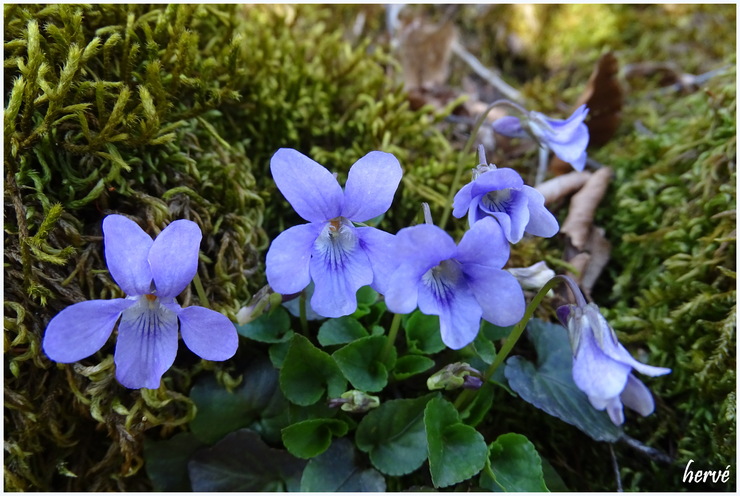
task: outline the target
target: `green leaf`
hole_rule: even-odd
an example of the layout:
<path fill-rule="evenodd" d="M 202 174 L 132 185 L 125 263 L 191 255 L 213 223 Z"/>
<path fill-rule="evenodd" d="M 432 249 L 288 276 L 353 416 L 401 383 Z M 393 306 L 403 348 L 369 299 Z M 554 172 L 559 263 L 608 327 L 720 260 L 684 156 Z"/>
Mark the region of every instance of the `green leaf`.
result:
<path fill-rule="evenodd" d="M 249 425 L 262 415 L 271 403 L 280 400 L 282 396 L 278 387 L 278 373 L 266 359 L 253 361 L 243 374 L 243 382 L 231 393 L 220 385 L 212 375 L 204 376 L 197 381 L 190 391 L 190 396 L 197 408 L 197 415 L 190 424 L 191 431 L 199 439 L 208 444 L 214 443 L 230 432 Z"/>
<path fill-rule="evenodd" d="M 205 445 L 190 432 L 178 433 L 169 440 L 155 441 L 144 439 L 144 457 L 146 465 L 146 472 L 152 483 L 154 490 L 158 492 L 169 491 L 183 492 L 192 490 L 188 476 L 187 465 L 190 458 L 197 450 Z"/>
<path fill-rule="evenodd" d="M 391 348 L 387 362 L 381 362 L 382 354 L 387 341 L 387 336 L 368 336 L 346 345 L 332 354 L 332 356 L 344 375 L 356 389 L 368 392 L 377 392 L 384 388 L 388 380 L 388 371 L 395 364 L 396 354 L 395 348 Z"/>
<path fill-rule="evenodd" d="M 243 325 L 236 326 L 238 333 L 243 336 L 260 342 L 271 343 L 275 343 L 284 342 L 290 339 L 292 333 L 290 333 L 290 318 L 287 311 L 281 307 L 277 307 L 271 312 L 265 313 L 253 321 Z"/>
<path fill-rule="evenodd" d="M 317 337 L 320 344 L 325 347 L 333 345 L 350 343 L 358 339 L 368 336 L 368 333 L 362 325 L 355 319 L 348 316 L 326 320 L 321 326 Z"/>
<path fill-rule="evenodd" d="M 315 419 L 307 420 L 290 425 L 282 430 L 282 439 L 285 446 L 292 455 L 302 458 L 311 458 L 324 452 L 331 444 L 332 436 L 339 437 L 343 436 L 348 432 L 348 427 L 346 423 L 340 420 L 334 419 L 321 418 Z"/>
<path fill-rule="evenodd" d="M 270 491 L 298 491 L 300 479 L 306 462 L 296 458 L 285 451 L 271 448 L 264 443 L 258 434 L 247 429 L 242 429 L 228 435 L 213 447 L 199 451 L 191 459 L 188 468 L 193 490 L 197 492 L 216 491 L 240 491 L 247 492 Z"/>
<path fill-rule="evenodd" d="M 349 440 L 342 438 L 334 441 L 328 450 L 317 457 L 310 460 L 303 473 L 300 492 L 386 492 L 386 484 L 382 475 L 374 469 L 358 467 L 356 463 L 357 452 Z"/>
<path fill-rule="evenodd" d="M 476 393 L 473 400 L 460 414 L 461 418 L 465 421 L 466 424 L 474 427 L 480 423 L 488 414 L 493 403 L 494 391 L 493 383 L 489 382 L 482 385 L 482 386 Z"/>
<path fill-rule="evenodd" d="M 271 361 L 275 368 L 281 369 L 285 359 L 285 357 L 290 346 L 290 340 L 285 342 L 275 343 L 270 345 L 268 349 L 268 354 Z M 292 330 L 290 334 L 292 340 Z"/>
<path fill-rule="evenodd" d="M 534 446 L 525 436 L 514 433 L 502 434 L 489 446 L 490 452 L 489 460 L 490 466 L 490 472 L 488 469 L 481 475 L 480 482 L 481 487 L 494 491 L 519 492 L 544 492 L 548 491 L 544 481 L 541 459 Z"/>
<path fill-rule="evenodd" d="M 427 403 L 425 410 L 424 421 L 428 445 L 429 466 L 433 483 L 437 487 L 446 487 L 468 479 L 478 473 L 485 466 L 488 450 L 482 435 L 472 427 L 464 424 L 460 420 L 458 413 L 453 404 L 438 396 Z"/>
<path fill-rule="evenodd" d="M 472 344 L 476 354 L 486 365 L 491 365 L 495 359 L 496 353 L 495 345 L 481 332 L 479 332 Z"/>
<path fill-rule="evenodd" d="M 566 330 L 561 326 L 534 319 L 529 322 L 527 330 L 528 337 L 535 347 L 538 355 L 537 365 L 517 356 L 509 358 L 506 363 L 505 374 L 510 387 L 526 401 L 540 409 L 578 428 L 595 440 L 600 441 L 614 442 L 622 436 L 622 429 L 612 423 L 605 412 L 595 410 L 584 393 L 578 389 L 572 378 L 572 354 Z"/>
<path fill-rule="evenodd" d="M 387 401 L 365 415 L 356 429 L 355 440 L 358 448 L 369 454 L 372 464 L 382 473 L 393 476 L 405 475 L 419 468 L 427 458 L 427 444 L 423 421 L 425 405 L 438 394 L 434 393 L 415 399 L 401 399 Z"/>
<path fill-rule="evenodd" d="M 378 293 L 369 286 L 364 286 L 357 291 L 357 299 L 358 305 L 356 311 L 350 316 L 356 319 L 359 319 L 371 313 L 373 304 L 377 301 Z"/>
<path fill-rule="evenodd" d="M 280 387 L 288 400 L 298 405 L 306 406 L 316 403 L 326 391 L 329 397 L 337 397 L 345 391 L 346 381 L 335 361 L 326 353 L 316 348 L 308 339 L 301 335 L 294 334 L 284 360 L 279 377 Z"/>
<path fill-rule="evenodd" d="M 404 326 L 408 348 L 410 352 L 420 354 L 433 354 L 442 350 L 446 347 L 442 341 L 439 326 L 439 318 L 436 316 L 423 314 L 417 310 L 407 319 Z"/>
<path fill-rule="evenodd" d="M 402 380 L 407 378 L 424 372 L 432 368 L 435 364 L 434 360 L 424 356 L 416 355 L 406 355 L 398 359 L 393 370 L 393 375 L 396 380 Z"/>

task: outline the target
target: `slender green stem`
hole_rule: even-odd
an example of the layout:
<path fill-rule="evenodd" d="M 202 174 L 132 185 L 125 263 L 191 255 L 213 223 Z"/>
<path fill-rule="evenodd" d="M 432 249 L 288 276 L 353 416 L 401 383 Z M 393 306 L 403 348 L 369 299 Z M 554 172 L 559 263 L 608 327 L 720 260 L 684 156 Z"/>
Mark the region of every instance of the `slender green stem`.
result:
<path fill-rule="evenodd" d="M 301 291 L 299 298 L 299 316 L 302 333 L 305 335 L 308 335 L 307 310 L 307 302 L 306 291 Z"/>
<path fill-rule="evenodd" d="M 570 282 L 565 276 L 557 275 L 548 281 L 535 296 L 527 307 L 523 317 L 516 325 L 511 332 L 500 351 L 496 354 L 494 361 L 485 372 L 482 377 L 484 384 L 488 382 L 498 368 L 505 360 L 521 336 L 527 324 L 532 317 L 536 309 L 549 291 L 557 284 L 563 282 Z M 471 397 L 474 392 L 473 390 L 464 390 L 455 401 L 455 405 L 460 412 L 469 402 Z"/>
<path fill-rule="evenodd" d="M 520 113 L 527 113 L 521 106 L 507 100 L 497 100 L 489 105 L 481 114 L 475 122 L 468 139 L 462 151 L 459 156 L 458 165 L 450 187 L 448 198 L 439 223 L 440 228 L 445 229 L 446 224 L 452 209 L 454 197 L 458 190 L 462 173 L 468 162 L 468 156 L 476 139 L 478 131 L 482 125 L 489 112 L 495 107 L 503 106 L 508 107 Z"/>
<path fill-rule="evenodd" d="M 386 343 L 382 351 L 381 358 L 381 363 L 385 363 L 389 356 L 391 350 L 394 346 L 397 335 L 400 327 L 401 319 L 402 318 L 401 314 L 394 314 L 394 318 L 393 318 Z"/>
<path fill-rule="evenodd" d="M 193 279 L 193 282 L 195 286 L 196 292 L 200 301 L 200 305 L 204 307 L 208 307 L 208 299 L 204 288 L 197 272 Z"/>

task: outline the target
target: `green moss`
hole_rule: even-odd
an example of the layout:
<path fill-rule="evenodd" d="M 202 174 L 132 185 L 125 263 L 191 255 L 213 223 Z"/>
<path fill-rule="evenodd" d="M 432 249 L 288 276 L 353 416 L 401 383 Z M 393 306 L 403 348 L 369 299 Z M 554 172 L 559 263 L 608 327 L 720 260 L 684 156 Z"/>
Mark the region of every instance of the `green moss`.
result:
<path fill-rule="evenodd" d="M 135 217 L 152 236 L 175 218 L 188 218 L 198 223 L 204 233 L 199 271 L 209 302 L 199 302 L 189 289 L 183 296 L 183 304 L 202 303 L 232 316 L 264 282 L 262 261 L 269 237 L 297 220 L 277 192 L 268 174 L 269 158 L 280 147 L 295 147 L 343 175 L 357 158 L 376 148 L 395 153 L 411 177 L 398 199 L 414 198 L 387 219 L 391 230 L 426 196 L 434 202 L 445 187 L 436 178 L 453 168 L 446 141 L 432 126 L 442 118 L 429 110 L 410 111 L 400 86 L 386 77 L 386 69 L 395 63 L 381 51 L 371 51 L 366 43 L 352 45 L 326 26 L 332 10 L 314 7 L 185 5 L 5 5 L 5 136 L 6 206 L 5 239 L 6 466 L 6 490 L 141 490 L 150 487 L 140 471 L 143 433 L 156 427 L 153 435 L 169 436 L 194 416 L 193 405 L 184 394 L 200 369 L 216 367 L 223 378 L 240 358 L 219 366 L 200 361 L 184 348 L 158 391 L 130 391 L 119 386 L 113 378 L 113 340 L 100 352 L 76 365 L 57 365 L 46 360 L 39 346 L 48 320 L 66 305 L 87 299 L 121 296 L 102 260 L 100 220 L 113 211 Z"/>

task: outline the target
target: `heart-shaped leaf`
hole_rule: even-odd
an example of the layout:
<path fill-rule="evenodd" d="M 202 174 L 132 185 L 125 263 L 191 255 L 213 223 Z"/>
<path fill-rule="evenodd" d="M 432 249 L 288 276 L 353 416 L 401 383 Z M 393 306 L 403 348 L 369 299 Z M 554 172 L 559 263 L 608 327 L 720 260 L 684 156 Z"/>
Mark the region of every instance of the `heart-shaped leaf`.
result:
<path fill-rule="evenodd" d="M 481 487 L 494 491 L 519 492 L 539 492 L 548 491 L 544 481 L 541 459 L 534 446 L 525 436 L 513 433 L 500 435 L 489 447 L 490 453 L 489 457 L 490 469 L 483 472 L 480 479 Z"/>
<path fill-rule="evenodd" d="M 311 458 L 324 452 L 331 445 L 332 436 L 339 437 L 344 436 L 348 430 L 347 424 L 341 420 L 325 418 L 307 420 L 290 425 L 282 430 L 282 439 L 285 446 L 292 455 L 302 458 Z"/>
<path fill-rule="evenodd" d="M 393 375 L 396 380 L 402 380 L 407 378 L 424 372 L 435 366 L 435 361 L 425 356 L 417 355 L 407 355 L 397 359 L 396 364 L 393 371 Z"/>
<path fill-rule="evenodd" d="M 327 346 L 350 343 L 358 339 L 368 336 L 368 334 L 364 327 L 355 319 L 348 316 L 328 320 L 321 325 L 317 338 L 319 342 L 323 347 Z"/>
<path fill-rule="evenodd" d="M 386 361 L 381 361 L 383 352 L 387 342 L 387 336 L 367 336 L 346 345 L 332 354 L 332 356 L 344 375 L 356 389 L 368 392 L 377 392 L 384 388 L 388 380 L 388 371 L 395 364 L 396 354 L 395 348 L 391 348 Z"/>
<path fill-rule="evenodd" d="M 154 441 L 146 439 L 144 443 L 144 457 L 146 464 L 146 472 L 152 482 L 154 490 L 159 492 L 168 491 L 186 492 L 184 491 L 192 491 L 187 471 L 187 465 L 190 458 L 198 449 L 206 445 L 190 432 L 178 433 L 170 439 L 162 441 Z"/>
<path fill-rule="evenodd" d="M 356 460 L 357 452 L 349 440 L 343 438 L 335 440 L 327 451 L 310 460 L 303 473 L 301 481 L 301 492 L 386 492 L 386 484 L 382 475 L 376 469 L 359 467 Z"/>
<path fill-rule="evenodd" d="M 488 450 L 482 435 L 472 427 L 464 424 L 460 420 L 458 413 L 453 404 L 438 396 L 429 401 L 426 406 L 424 416 L 424 422 L 428 446 L 429 465 L 433 483 L 437 487 L 446 487 L 468 479 L 478 473 L 485 466 Z"/>
<path fill-rule="evenodd" d="M 572 354 L 566 330 L 562 326 L 533 319 L 528 323 L 527 336 L 534 345 L 538 354 L 537 365 L 517 356 L 509 358 L 506 363 L 505 374 L 511 388 L 526 401 L 554 416 L 578 428 L 595 440 L 600 441 L 614 442 L 622 436 L 622 429 L 614 425 L 605 412 L 595 410 L 584 393 L 578 389 L 572 378 Z"/>
<path fill-rule="evenodd" d="M 416 399 L 401 399 L 387 401 L 365 415 L 356 430 L 355 439 L 358 448 L 369 454 L 371 462 L 382 473 L 393 476 L 405 475 L 419 468 L 427 458 L 427 444 L 424 426 L 424 409 L 427 403 L 437 393 L 433 393 Z"/>
<path fill-rule="evenodd" d="M 326 391 L 329 397 L 337 397 L 345 391 L 346 381 L 335 361 L 326 353 L 318 349 L 306 338 L 299 334 L 294 334 L 284 360 L 279 377 L 280 386 L 287 399 L 295 404 L 304 406 L 316 403 Z"/>
<path fill-rule="evenodd" d="M 254 340 L 267 343 L 276 343 L 286 341 L 290 338 L 290 318 L 288 312 L 281 307 L 277 307 L 273 311 L 263 314 L 253 321 L 243 325 L 236 326 L 237 332 L 241 335 Z"/>
<path fill-rule="evenodd" d="M 408 348 L 411 353 L 424 354 L 433 354 L 443 350 L 445 346 L 441 338 L 439 323 L 439 317 L 432 315 L 426 315 L 417 310 L 406 320 L 404 326 Z"/>

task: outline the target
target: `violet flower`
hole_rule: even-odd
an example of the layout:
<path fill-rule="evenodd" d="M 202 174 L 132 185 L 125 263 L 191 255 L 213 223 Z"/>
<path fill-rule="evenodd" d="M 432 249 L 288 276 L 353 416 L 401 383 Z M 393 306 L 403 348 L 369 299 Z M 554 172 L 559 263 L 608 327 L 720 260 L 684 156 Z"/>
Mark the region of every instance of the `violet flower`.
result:
<path fill-rule="evenodd" d="M 506 326 L 513 325 L 523 317 L 525 305 L 522 289 L 514 277 L 502 269 L 509 256 L 509 246 L 498 224 L 492 219 L 486 218 L 474 224 L 465 234 L 457 247 L 451 237 L 439 227 L 429 224 L 419 225 L 402 229 L 396 236 L 395 255 L 399 262 L 385 293 L 385 302 L 388 309 L 396 313 L 409 313 L 418 306 L 422 313 L 439 316 L 441 336 L 446 346 L 453 349 L 460 349 L 474 340 L 478 332 L 481 317 L 495 325 Z"/>
<path fill-rule="evenodd" d="M 551 237 L 559 231 L 558 222 L 544 205 L 544 197 L 535 189 L 524 184 L 522 178 L 515 170 L 508 168 L 497 168 L 492 164 L 486 165 L 485 152 L 480 147 L 481 163 L 473 172 L 473 180 L 461 188 L 453 199 L 453 215 L 460 219 L 467 210 L 469 223 L 471 227 L 478 221 L 489 216 L 495 218 L 501 226 L 506 237 L 512 244 L 522 240 L 524 232 L 543 237 Z"/>
<path fill-rule="evenodd" d="M 117 341 L 114 357 L 117 380 L 127 388 L 158 388 L 163 374 L 174 362 L 178 345 L 178 328 L 187 347 L 204 359 L 220 361 L 228 359 L 237 351 L 238 339 L 235 327 L 228 318 L 217 312 L 200 306 L 180 307 L 174 298 L 185 289 L 196 274 L 199 247 L 202 235 L 199 227 L 193 221 L 177 220 L 169 224 L 154 240 L 133 221 L 121 215 L 106 216 L 103 222 L 105 259 L 112 277 L 128 296 L 109 300 L 94 300 L 77 303 L 64 309 L 49 322 L 43 341 L 43 350 L 51 360 L 63 363 L 72 363 L 88 357 L 104 346 L 120 318 Z"/>
<path fill-rule="evenodd" d="M 545 115 L 535 111 L 527 112 L 524 117 L 506 116 L 498 119 L 492 123 L 494 131 L 505 136 L 516 138 L 532 138 L 542 146 L 552 150 L 558 158 L 570 164 L 578 171 L 583 171 L 586 161 L 586 151 L 589 141 L 589 131 L 584 121 L 588 113 L 588 109 L 585 104 L 579 107 L 568 119 L 564 120 L 550 118 Z"/>
<path fill-rule="evenodd" d="M 289 228 L 274 239 L 266 256 L 266 276 L 271 287 L 278 293 L 289 294 L 300 292 L 313 280 L 316 287 L 309 303 L 315 312 L 325 317 L 337 317 L 351 314 L 357 309 L 356 291 L 363 286 L 370 285 L 378 292 L 384 292 L 391 269 L 391 253 L 388 249 L 393 239 L 392 235 L 371 227 L 355 227 L 352 222 L 364 222 L 383 214 L 389 208 L 402 175 L 400 164 L 392 154 L 376 151 L 369 153 L 357 161 L 350 169 L 345 189 L 341 188 L 334 176 L 321 165 L 295 150 L 282 148 L 271 158 L 271 172 L 278 188 L 300 216 L 310 222 Z"/>
<path fill-rule="evenodd" d="M 557 313 L 559 318 L 568 331 L 574 355 L 572 373 L 575 384 L 586 394 L 593 407 L 600 411 L 606 409 L 614 425 L 621 425 L 624 421 L 623 404 L 643 416 L 650 415 L 654 410 L 654 400 L 648 388 L 631 373 L 632 369 L 649 376 L 658 376 L 670 373 L 671 369 L 646 365 L 634 359 L 619 342 L 616 335 L 594 303 L 586 305 L 565 305 L 558 308 Z"/>

